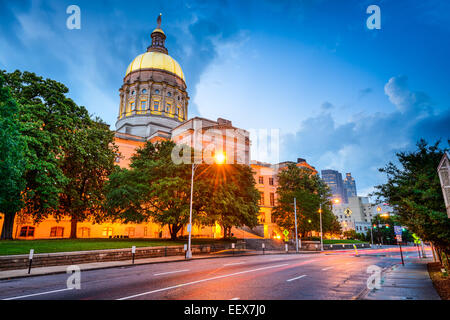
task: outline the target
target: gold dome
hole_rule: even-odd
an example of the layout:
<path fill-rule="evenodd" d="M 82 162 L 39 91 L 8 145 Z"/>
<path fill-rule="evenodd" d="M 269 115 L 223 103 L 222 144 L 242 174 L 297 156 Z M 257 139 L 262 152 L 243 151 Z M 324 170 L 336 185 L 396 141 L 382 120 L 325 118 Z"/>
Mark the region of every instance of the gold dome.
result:
<path fill-rule="evenodd" d="M 184 75 L 179 63 L 167 54 L 155 51 L 150 51 L 152 52 L 147 52 L 136 57 L 130 64 L 127 69 L 125 77 L 132 72 L 143 69 L 157 69 L 167 71 L 172 73 L 176 75 L 185 81 Z"/>

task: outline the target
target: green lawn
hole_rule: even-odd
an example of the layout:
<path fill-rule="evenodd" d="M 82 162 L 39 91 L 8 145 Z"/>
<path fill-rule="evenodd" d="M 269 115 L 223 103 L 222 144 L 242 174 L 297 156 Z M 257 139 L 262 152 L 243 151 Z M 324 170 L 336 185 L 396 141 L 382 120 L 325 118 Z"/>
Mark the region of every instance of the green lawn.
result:
<path fill-rule="evenodd" d="M 340 244 L 357 243 L 366 243 L 368 242 L 357 240 L 332 240 L 324 239 L 323 242 L 325 244 Z"/>
<path fill-rule="evenodd" d="M 160 239 L 72 239 L 57 239 L 53 240 L 12 240 L 0 241 L 0 255 L 28 254 L 31 248 L 36 253 L 51 253 L 58 252 L 81 251 L 92 250 L 111 249 L 130 248 L 133 246 L 139 247 L 166 246 L 182 245 L 187 242 L 182 240 L 175 241 Z M 193 239 L 192 244 L 213 243 L 221 242 L 221 240 L 207 239 Z"/>

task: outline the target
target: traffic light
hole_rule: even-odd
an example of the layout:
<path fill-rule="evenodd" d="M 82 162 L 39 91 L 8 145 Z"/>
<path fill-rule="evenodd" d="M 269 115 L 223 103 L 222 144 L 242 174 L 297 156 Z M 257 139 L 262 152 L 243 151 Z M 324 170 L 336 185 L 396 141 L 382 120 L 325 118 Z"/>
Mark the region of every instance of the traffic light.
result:
<path fill-rule="evenodd" d="M 386 224 L 386 228 L 389 228 L 389 224 Z"/>
<path fill-rule="evenodd" d="M 373 228 L 374 229 L 378 228 L 377 227 L 374 223 Z"/>

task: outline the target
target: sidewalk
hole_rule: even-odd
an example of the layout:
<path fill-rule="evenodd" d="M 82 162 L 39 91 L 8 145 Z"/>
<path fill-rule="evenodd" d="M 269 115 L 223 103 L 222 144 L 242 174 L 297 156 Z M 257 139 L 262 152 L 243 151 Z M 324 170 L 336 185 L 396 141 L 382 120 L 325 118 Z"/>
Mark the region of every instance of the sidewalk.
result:
<path fill-rule="evenodd" d="M 405 266 L 397 265 L 391 268 L 382 275 L 381 289 L 369 291 L 360 299 L 367 300 L 441 300 L 433 285 L 432 281 L 427 270 L 427 263 L 432 262 L 433 258 L 428 258 L 424 259 L 415 259 L 410 262 L 405 262 Z"/>
<path fill-rule="evenodd" d="M 45 275 L 62 273 L 66 273 L 68 265 L 58 265 L 60 266 L 39 267 L 30 269 L 32 273 L 28 274 L 28 269 L 10 270 L 0 272 L 0 280 Z M 112 261 L 91 263 L 77 264 L 82 271 L 119 267 L 133 266 L 133 265 L 131 260 L 123 260 L 121 261 Z M 137 259 L 134 261 L 134 265 L 140 265 L 160 263 L 186 261 L 185 257 L 180 255 L 176 256 L 160 257 L 153 258 Z M 258 255 L 263 255 L 262 251 L 248 251 L 243 253 L 237 253 L 233 254 L 227 253 L 216 254 L 198 255 L 193 255 L 192 260 L 203 259 L 210 259 L 228 257 L 238 257 Z M 278 254 L 287 254 L 283 251 L 266 251 L 265 255 Z M 316 253 L 304 251 L 306 252 L 298 252 L 303 254 Z M 292 252 L 288 253 L 292 255 Z"/>

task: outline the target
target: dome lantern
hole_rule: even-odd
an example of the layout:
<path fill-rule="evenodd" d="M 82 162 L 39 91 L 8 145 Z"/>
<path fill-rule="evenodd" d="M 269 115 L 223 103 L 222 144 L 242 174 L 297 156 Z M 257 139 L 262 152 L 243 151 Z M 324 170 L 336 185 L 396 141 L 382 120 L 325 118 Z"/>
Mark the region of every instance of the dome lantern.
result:
<path fill-rule="evenodd" d="M 160 14 L 157 19 L 157 25 L 156 29 L 152 32 L 151 36 L 152 40 L 152 44 L 147 48 L 147 52 L 159 52 L 163 53 L 168 54 L 168 51 L 166 47 L 165 49 L 165 41 L 166 37 L 162 29 L 161 28 L 161 18 L 162 14 Z"/>

